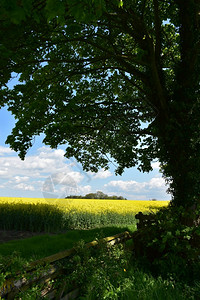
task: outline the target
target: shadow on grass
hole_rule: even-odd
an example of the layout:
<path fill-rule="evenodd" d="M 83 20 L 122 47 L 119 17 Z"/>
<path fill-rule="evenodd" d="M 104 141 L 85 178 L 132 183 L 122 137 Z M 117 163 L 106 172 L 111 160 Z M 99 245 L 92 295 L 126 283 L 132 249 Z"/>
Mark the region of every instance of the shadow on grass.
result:
<path fill-rule="evenodd" d="M 120 226 L 106 227 L 92 229 L 88 230 L 70 230 L 65 233 L 55 234 L 47 234 L 41 235 L 19 240 L 15 240 L 0 244 L 0 255 L 6 256 L 11 255 L 14 251 L 18 253 L 22 257 L 28 260 L 32 260 L 37 259 L 51 255 L 64 250 L 72 248 L 78 241 L 83 240 L 86 242 L 90 242 L 97 238 L 101 238 L 113 235 L 127 230 L 130 232 L 135 230 L 135 225 L 128 226 L 124 225 Z"/>
<path fill-rule="evenodd" d="M 199 286 L 194 284 L 190 286 L 184 282 L 175 281 L 177 280 L 169 276 L 165 278 L 162 276 L 153 274 L 152 270 L 152 266 L 148 266 L 144 261 L 135 260 L 131 257 L 130 264 L 127 265 L 127 270 L 121 267 L 123 274 L 119 275 L 119 268 L 118 263 L 122 263 L 123 259 L 115 263 L 116 256 L 114 256 L 114 260 L 110 262 L 110 256 L 108 260 L 107 259 L 109 275 L 112 270 L 113 276 L 108 277 L 106 274 L 105 279 L 102 275 L 96 279 L 101 280 L 99 286 L 92 276 L 85 284 L 93 288 L 91 297 L 86 299 L 96 300 L 96 295 L 93 290 L 95 288 L 96 293 L 100 289 L 104 288 L 103 285 L 106 281 L 105 293 L 108 293 L 108 278 L 110 281 L 110 293 L 114 291 L 116 297 L 112 299 L 127 300 L 127 299 L 144 300 L 181 300 L 198 299 L 199 291 Z M 97 238 L 101 238 L 114 235 L 127 230 L 130 232 L 136 229 L 134 225 L 130 226 L 123 225 L 121 226 L 106 227 L 87 230 L 71 230 L 65 233 L 53 235 L 47 234 L 33 237 L 22 240 L 17 240 L 2 244 L 0 244 L 0 254 L 4 256 L 10 255 L 15 251 L 28 261 L 41 258 L 73 247 L 79 240 L 85 240 L 85 242 L 89 242 Z M 112 298 L 103 298 L 105 295 L 103 290 L 101 299 L 110 299 Z M 99 268 L 100 275 L 105 273 L 105 267 L 102 272 Z M 94 275 L 97 274 L 98 268 L 97 270 L 95 265 L 94 271 Z M 115 264 L 118 272 L 116 274 Z"/>

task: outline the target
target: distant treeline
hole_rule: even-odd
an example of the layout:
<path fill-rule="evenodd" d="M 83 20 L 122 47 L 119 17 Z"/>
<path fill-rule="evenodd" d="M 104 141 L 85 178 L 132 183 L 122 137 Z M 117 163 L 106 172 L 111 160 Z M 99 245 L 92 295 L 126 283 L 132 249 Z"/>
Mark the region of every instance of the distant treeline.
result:
<path fill-rule="evenodd" d="M 115 195 L 109 196 L 100 191 L 99 191 L 95 193 L 91 193 L 84 195 L 86 196 L 77 195 L 79 196 L 75 195 L 71 195 L 64 198 L 68 199 L 96 199 L 102 199 L 119 200 L 127 200 L 127 199 L 121 196 L 117 196 Z"/>

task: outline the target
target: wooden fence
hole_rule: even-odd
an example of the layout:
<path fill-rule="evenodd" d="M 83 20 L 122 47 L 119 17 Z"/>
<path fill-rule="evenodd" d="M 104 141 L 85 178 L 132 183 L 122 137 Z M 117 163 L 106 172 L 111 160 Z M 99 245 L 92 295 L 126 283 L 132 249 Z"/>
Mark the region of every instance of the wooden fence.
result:
<path fill-rule="evenodd" d="M 0 291 L 0 295 L 1 299 L 14 299 L 17 294 L 26 290 L 35 284 L 47 283 L 61 275 L 62 273 L 66 274 L 66 270 L 63 271 L 62 264 L 57 264 L 57 262 L 62 262 L 62 259 L 66 259 L 76 254 L 76 248 L 72 248 L 36 261 L 29 264 L 29 267 L 24 269 L 23 272 L 23 276 L 21 272 L 16 273 L 15 277 L 6 279 Z M 65 283 L 59 290 L 51 288 L 49 291 L 46 287 L 41 293 L 41 298 L 46 297 L 49 299 L 55 299 L 68 300 L 77 298 L 79 293 L 79 289 L 77 286 L 73 291 L 67 292 L 65 290 Z M 84 245 L 88 248 L 94 247 L 101 243 L 107 243 L 113 245 L 118 243 L 122 243 L 132 238 L 132 236 L 129 232 L 125 231 L 116 235 L 104 238 L 98 241 L 93 241 Z M 37 271 L 42 268 L 41 272 Z"/>

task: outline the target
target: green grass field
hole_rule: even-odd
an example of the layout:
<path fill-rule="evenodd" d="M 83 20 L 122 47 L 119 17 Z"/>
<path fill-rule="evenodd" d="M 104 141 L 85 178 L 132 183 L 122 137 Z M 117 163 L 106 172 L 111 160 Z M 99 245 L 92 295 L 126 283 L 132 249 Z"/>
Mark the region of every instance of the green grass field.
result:
<path fill-rule="evenodd" d="M 97 238 L 101 238 L 114 235 L 118 233 L 123 232 L 127 230 L 130 232 L 134 231 L 137 227 L 134 225 L 130 225 L 128 226 L 118 226 L 99 228 L 88 230 L 71 230 L 65 233 L 52 235 L 48 234 L 40 235 L 20 240 L 15 240 L 0 244 L 0 255 L 6 256 L 11 255 L 14 251 L 24 258 L 28 260 L 38 259 L 44 257 L 51 255 L 64 250 L 72 248 L 75 244 L 81 240 L 88 242 L 92 241 Z"/>

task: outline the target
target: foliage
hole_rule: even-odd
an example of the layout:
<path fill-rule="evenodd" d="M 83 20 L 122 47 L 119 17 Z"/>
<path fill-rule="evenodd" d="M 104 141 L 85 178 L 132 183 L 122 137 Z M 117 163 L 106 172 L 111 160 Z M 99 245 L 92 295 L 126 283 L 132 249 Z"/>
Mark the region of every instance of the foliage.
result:
<path fill-rule="evenodd" d="M 139 229 L 135 233 L 133 238 L 134 244 L 134 250 L 136 257 L 139 257 L 142 261 L 146 260 L 151 267 L 149 268 L 156 274 L 161 274 L 164 276 L 170 277 L 177 280 L 183 280 L 194 281 L 200 279 L 199 275 L 200 235 L 200 226 L 194 222 L 199 219 L 200 213 L 200 208 L 193 213 L 190 211 L 186 212 L 184 207 L 174 208 L 175 207 L 166 208 L 161 209 L 160 211 L 153 215 L 153 219 L 150 226 L 147 225 Z"/>
<path fill-rule="evenodd" d="M 189 299 L 194 300 L 199 294 L 199 287 L 197 283 L 191 286 L 179 282 L 173 281 L 170 277 L 164 280 L 161 276 L 155 277 L 138 267 L 137 262 L 133 262 L 131 256 L 130 252 L 127 252 L 122 245 L 117 245 L 112 247 L 103 243 L 97 249 L 87 249 L 84 242 L 80 241 L 76 246 L 77 254 L 68 261 L 63 262 L 62 266 L 71 274 L 64 277 L 63 274 L 57 283 L 54 281 L 53 286 L 64 286 L 69 291 L 76 286 L 80 286 L 80 292 L 79 299 L 91 300 L 96 299 L 103 299 L 107 300 L 120 299 L 133 299 L 150 300 L 169 299 L 184 300 Z"/>
<path fill-rule="evenodd" d="M 15 251 L 11 255 L 3 256 L 0 257 L 0 269 L 1 273 L 0 282 L 0 287 L 1 287 L 5 284 L 5 280 L 6 278 L 8 287 L 9 289 L 9 284 L 12 284 L 12 280 L 15 279 L 15 284 L 16 284 L 18 280 L 25 278 L 34 282 L 35 276 L 39 276 L 38 277 L 42 275 L 48 270 L 49 266 L 48 264 L 44 266 L 38 265 L 36 269 L 33 273 L 27 271 L 28 269 L 26 268 L 30 267 L 29 263 L 26 259 L 22 258 L 20 254 Z M 45 284 L 39 284 L 41 285 L 40 289 L 39 286 L 34 286 L 30 285 L 31 287 L 32 288 L 28 288 L 28 292 L 24 293 L 23 289 L 19 288 L 19 292 L 18 290 L 16 296 L 15 294 L 16 291 L 11 291 L 11 295 L 7 296 L 8 298 L 13 299 L 35 300 L 40 298 L 41 294 L 41 287 Z M 14 292 L 13 296 L 12 292 Z"/>
<path fill-rule="evenodd" d="M 78 286 L 81 286 L 81 294 L 87 296 L 82 299 L 118 299 L 118 294 L 123 287 L 123 282 L 126 276 L 126 271 L 128 267 L 130 254 L 125 252 L 122 245 L 116 246 L 110 246 L 106 244 L 102 243 L 99 248 L 94 250 L 84 248 L 84 243 L 79 243 L 77 249 L 77 255 L 72 258 L 71 264 L 75 266 L 75 270 L 70 277 L 76 282 Z"/>
<path fill-rule="evenodd" d="M 3 284 L 6 277 L 11 277 L 14 275 L 27 264 L 27 261 L 23 258 L 15 251 L 13 251 L 13 253 L 9 255 L 5 256 L 0 255 L 0 275 L 1 273 L 0 282 L 0 286 L 1 288 Z"/>
<path fill-rule="evenodd" d="M 23 292 L 23 291 L 18 294 L 15 298 L 17 300 L 22 300 L 20 299 L 27 300 L 34 300 L 41 299 L 41 288 L 38 284 L 36 287 L 34 285 L 33 287 L 28 289 L 28 291 Z"/>
<path fill-rule="evenodd" d="M 71 199 L 102 199 L 119 200 L 127 200 L 127 199 L 121 196 L 117 196 L 113 195 L 114 196 L 109 196 L 100 191 L 95 192 L 97 193 L 91 193 L 87 194 L 84 196 L 73 196 L 71 195 L 64 198 L 69 199 L 67 198 Z"/>
<path fill-rule="evenodd" d="M 0 24 L 1 106 L 6 105 L 18 121 L 7 141 L 15 151 L 19 151 L 19 155 L 23 160 L 28 149 L 32 146 L 35 134 L 45 133 L 44 143 L 56 148 L 59 144 L 67 144 L 66 157 L 74 156 L 83 166 L 85 170 L 97 171 L 98 167 L 108 168 L 111 156 L 117 165 L 116 173 L 121 174 L 125 168 L 136 166 L 143 171 L 151 171 L 151 160 L 158 158 L 165 178 L 170 184 L 170 190 L 175 204 L 188 207 L 199 201 L 200 187 L 200 158 L 199 121 L 200 117 L 199 86 L 200 40 L 199 19 L 200 1 L 123 0 L 92 0 L 76 1 L 72 0 L 22 1 L 13 0 L 9 1 L 2 0 L 0 6 Z M 9 80 L 17 74 L 20 82 L 12 89 L 7 88 Z"/>
<path fill-rule="evenodd" d="M 74 284 L 81 285 L 80 299 L 91 300 L 99 298 L 107 300 L 114 299 L 126 300 L 124 299 L 158 300 L 162 299 L 191 300 L 198 299 L 200 288 L 197 280 L 199 278 L 195 276 L 196 283 L 191 281 L 188 283 L 183 277 L 175 278 L 165 268 L 161 276 L 155 276 L 155 270 L 151 275 L 143 258 L 142 267 L 141 263 L 133 258 L 130 252 L 127 252 L 121 244 L 114 247 L 102 243 L 98 249 L 86 249 L 84 241 L 79 241 L 76 245 L 76 255 L 69 260 L 62 261 L 62 265 L 67 272 L 71 271 L 69 276 L 62 274 L 58 281 L 50 283 L 54 288 L 66 284 L 66 289 L 74 288 Z M 26 262 L 16 252 L 11 255 L 6 257 L 6 256 L 0 258 L 0 263 L 2 283 L 6 275 L 12 275 L 22 267 Z M 35 286 L 23 292 L 18 296 L 24 299 L 40 299 L 41 286 Z M 186 266 L 180 265 L 179 271 L 186 268 Z M 84 231 L 83 234 L 87 235 L 88 231 Z M 98 238 L 104 236 L 102 232 Z M 65 247 L 69 248 L 66 241 Z M 97 236 L 97 232 L 92 233 Z M 199 269 L 199 265 L 196 267 Z"/>

